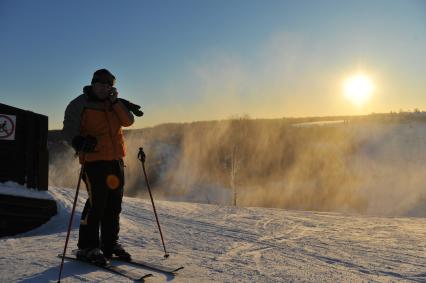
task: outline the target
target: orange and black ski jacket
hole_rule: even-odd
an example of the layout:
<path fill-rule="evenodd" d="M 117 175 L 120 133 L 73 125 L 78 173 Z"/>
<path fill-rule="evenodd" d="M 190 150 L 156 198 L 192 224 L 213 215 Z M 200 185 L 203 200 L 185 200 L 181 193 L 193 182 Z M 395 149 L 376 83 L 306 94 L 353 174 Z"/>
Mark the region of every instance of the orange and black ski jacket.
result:
<path fill-rule="evenodd" d="M 66 141 L 71 145 L 74 137 L 79 135 L 84 136 L 91 135 L 97 139 L 97 145 L 94 152 L 85 153 L 85 161 L 112 160 L 119 160 L 125 156 L 125 147 L 122 127 L 127 127 L 133 124 L 134 120 L 133 116 L 121 101 L 112 104 L 109 100 L 101 101 L 93 98 L 89 93 L 91 89 L 90 85 L 84 88 L 84 93 L 70 102 L 66 109 L 63 125 L 63 133 Z M 82 154 L 80 154 L 80 163 L 83 163 Z"/>

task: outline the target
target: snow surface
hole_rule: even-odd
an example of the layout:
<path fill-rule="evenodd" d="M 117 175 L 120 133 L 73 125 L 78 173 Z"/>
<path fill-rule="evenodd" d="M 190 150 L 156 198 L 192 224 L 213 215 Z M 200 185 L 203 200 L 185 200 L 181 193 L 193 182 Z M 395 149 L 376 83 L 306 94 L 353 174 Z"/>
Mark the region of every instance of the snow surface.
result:
<path fill-rule="evenodd" d="M 14 182 L 7 182 L 3 183 L 0 183 L 0 194 L 31 198 L 42 199 L 53 199 L 51 195 L 48 192 L 44 191 L 39 191 L 35 189 L 30 189 L 18 184 Z"/>
<path fill-rule="evenodd" d="M 170 258 L 165 260 L 150 200 L 125 198 L 121 220 L 121 241 L 135 257 L 170 265 L 184 265 L 185 269 L 174 277 L 152 272 L 155 276 L 145 282 L 361 282 L 426 282 L 426 220 L 422 218 L 395 218 L 351 215 L 345 214 L 295 211 L 261 208 L 246 208 L 177 202 L 157 201 L 156 205 Z M 66 230 L 74 195 L 74 189 L 51 187 L 48 193 L 57 200 L 58 212 L 48 223 L 34 230 L 17 236 L 0 238 L 0 282 L 56 282 L 61 261 L 56 255 L 62 252 L 66 234 Z M 62 282 L 132 282 L 127 279 L 82 263 L 65 261 Z M 79 219 L 86 195 L 81 193 L 71 235 L 68 252 L 76 247 Z M 143 270 L 124 264 L 125 268 L 132 269 L 143 274 Z M 1 188 L 8 185 L 0 184 Z"/>

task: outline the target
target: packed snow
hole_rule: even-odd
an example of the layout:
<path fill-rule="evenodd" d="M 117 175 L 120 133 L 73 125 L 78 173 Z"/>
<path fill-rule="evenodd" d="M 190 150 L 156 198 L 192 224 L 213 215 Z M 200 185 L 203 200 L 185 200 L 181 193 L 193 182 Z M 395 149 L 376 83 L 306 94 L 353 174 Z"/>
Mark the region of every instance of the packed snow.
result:
<path fill-rule="evenodd" d="M 0 194 L 7 195 L 22 197 L 38 199 L 53 199 L 51 195 L 46 191 L 39 191 L 35 189 L 27 188 L 18 184 L 14 182 L 8 182 L 2 183 L 0 186 Z"/>
<path fill-rule="evenodd" d="M 156 206 L 170 257 L 165 259 L 150 200 L 125 197 L 121 219 L 121 242 L 137 258 L 173 266 L 186 266 L 175 277 L 147 270 L 127 264 L 121 264 L 126 268 L 142 274 L 151 272 L 155 277 L 147 278 L 146 282 L 366 282 L 391 282 L 395 281 L 426 282 L 426 220 L 422 218 L 402 218 L 363 216 L 335 213 L 312 212 L 262 208 L 247 208 L 178 202 L 157 201 Z M 58 203 L 58 214 L 41 227 L 26 233 L 0 239 L 0 282 L 57 282 L 60 260 L 57 255 L 62 252 L 75 190 L 66 188 L 50 187 L 48 192 Z M 125 278 L 83 263 L 65 260 L 62 282 L 132 282 Z M 83 189 L 78 201 L 77 213 L 74 219 L 68 251 L 76 248 L 80 215 L 86 195 Z M 1 189 L 11 184 L 0 184 Z"/>

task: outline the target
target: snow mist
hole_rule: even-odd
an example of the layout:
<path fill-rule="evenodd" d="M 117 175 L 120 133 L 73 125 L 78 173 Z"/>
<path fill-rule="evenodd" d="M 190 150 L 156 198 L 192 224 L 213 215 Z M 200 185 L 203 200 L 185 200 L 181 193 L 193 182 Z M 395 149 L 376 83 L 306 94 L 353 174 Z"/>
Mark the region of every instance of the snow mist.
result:
<path fill-rule="evenodd" d="M 426 127 L 420 122 L 353 121 L 338 124 L 303 126 L 294 125 L 287 120 L 253 120 L 243 118 L 224 121 L 183 124 L 167 124 L 138 131 L 127 132 L 126 181 L 126 195 L 148 197 L 140 162 L 137 158 L 139 147 L 143 147 L 147 156 L 146 167 L 150 183 L 156 199 L 187 201 L 228 205 L 273 207 L 289 209 L 344 212 L 383 215 L 425 215 L 423 191 L 426 175 L 422 167 L 426 160 L 422 153 L 426 151 Z M 50 185 L 76 187 L 79 166 L 70 149 L 55 152 L 50 163 Z"/>

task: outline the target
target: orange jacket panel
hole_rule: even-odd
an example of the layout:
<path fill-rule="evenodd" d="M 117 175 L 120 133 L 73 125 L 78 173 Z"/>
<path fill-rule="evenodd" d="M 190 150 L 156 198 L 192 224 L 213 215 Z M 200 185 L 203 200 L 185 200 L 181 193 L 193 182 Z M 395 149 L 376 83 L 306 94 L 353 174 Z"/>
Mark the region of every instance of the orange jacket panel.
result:
<path fill-rule="evenodd" d="M 69 104 L 65 113 L 63 132 L 68 143 L 71 144 L 74 137 L 78 135 L 85 136 L 90 135 L 96 138 L 98 142 L 94 152 L 85 154 L 85 161 L 110 160 L 117 160 L 125 157 L 125 146 L 122 128 L 133 124 L 134 120 L 133 116 L 121 102 L 112 104 L 108 101 L 90 101 L 85 93 L 75 99 Z M 80 152 L 80 162 L 82 162 L 82 155 Z"/>

